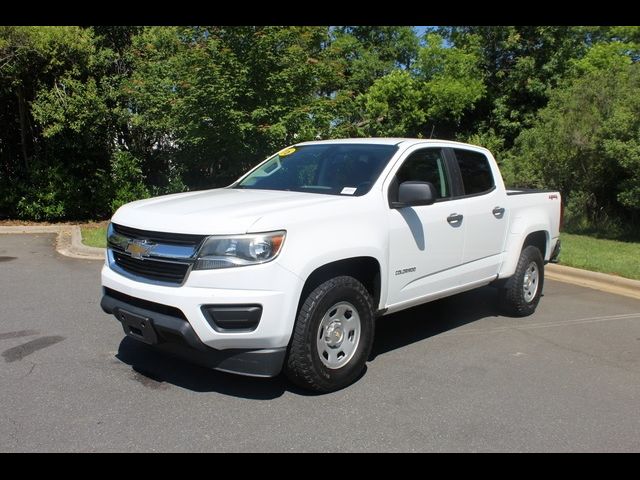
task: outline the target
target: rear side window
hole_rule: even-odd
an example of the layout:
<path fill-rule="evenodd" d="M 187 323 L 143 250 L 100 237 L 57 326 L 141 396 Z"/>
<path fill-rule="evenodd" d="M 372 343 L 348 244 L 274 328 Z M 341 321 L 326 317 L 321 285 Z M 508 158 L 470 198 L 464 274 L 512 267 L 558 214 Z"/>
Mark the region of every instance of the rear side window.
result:
<path fill-rule="evenodd" d="M 458 149 L 454 149 L 455 154 L 463 182 L 465 195 L 469 195 L 483 193 L 492 189 L 495 185 L 491 169 L 488 158 L 484 154 L 474 151 Z"/>
<path fill-rule="evenodd" d="M 450 194 L 445 166 L 445 160 L 441 149 L 432 148 L 415 151 L 404 162 L 396 174 L 398 184 L 407 181 L 418 181 L 431 182 L 434 186 L 440 198 L 445 198 L 450 196 Z"/>

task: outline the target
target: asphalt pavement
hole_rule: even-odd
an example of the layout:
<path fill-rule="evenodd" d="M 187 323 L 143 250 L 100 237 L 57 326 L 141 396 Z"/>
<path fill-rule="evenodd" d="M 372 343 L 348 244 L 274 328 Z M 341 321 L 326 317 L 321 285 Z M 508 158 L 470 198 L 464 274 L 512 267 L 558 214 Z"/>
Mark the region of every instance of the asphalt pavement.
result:
<path fill-rule="evenodd" d="M 379 319 L 373 355 L 364 374 L 354 386 L 326 395 L 313 395 L 292 386 L 284 378 L 254 379 L 209 370 L 162 355 L 125 336 L 118 322 L 99 308 L 101 262 L 67 258 L 55 252 L 55 235 L 0 235 L 0 452 L 99 451 L 147 452 L 158 451 L 263 452 L 282 451 L 377 452 L 386 451 L 640 451 L 640 301 L 590 289 L 548 280 L 537 313 L 524 319 L 504 317 L 496 312 L 496 290 L 486 287 Z"/>

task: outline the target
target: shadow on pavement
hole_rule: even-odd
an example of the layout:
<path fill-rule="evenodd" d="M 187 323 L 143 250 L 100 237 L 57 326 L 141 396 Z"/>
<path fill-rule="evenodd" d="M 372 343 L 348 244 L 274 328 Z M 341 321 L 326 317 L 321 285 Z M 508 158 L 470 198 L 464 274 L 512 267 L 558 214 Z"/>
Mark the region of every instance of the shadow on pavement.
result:
<path fill-rule="evenodd" d="M 286 391 L 304 396 L 313 396 L 318 394 L 301 389 L 290 383 L 284 375 L 269 379 L 248 377 L 220 372 L 199 366 L 155 350 L 151 347 L 125 336 L 120 344 L 116 358 L 133 368 L 132 379 L 149 388 L 161 390 L 164 384 L 170 384 L 199 393 L 215 392 L 236 397 L 258 400 L 268 400 L 280 397 Z M 376 336 L 369 360 L 374 362 L 371 366 L 375 368 L 375 357 L 487 317 L 498 316 L 497 307 L 496 290 L 490 287 L 486 287 L 416 307 L 378 319 L 376 325 Z"/>
<path fill-rule="evenodd" d="M 259 400 L 267 400 L 279 397 L 286 391 L 290 391 L 304 395 L 309 393 L 290 385 L 283 375 L 273 378 L 257 378 L 235 375 L 206 368 L 156 350 L 151 347 L 125 336 L 120 344 L 116 358 L 133 368 L 134 374 L 132 378 L 147 387 L 157 389 L 160 384 L 167 383 L 196 392 L 205 393 L 215 392 L 236 397 Z"/>
<path fill-rule="evenodd" d="M 376 323 L 375 340 L 369 360 L 374 360 L 377 356 L 406 346 L 454 329 L 487 317 L 495 317 L 499 316 L 497 305 L 497 289 L 489 286 L 428 303 L 379 318 Z"/>

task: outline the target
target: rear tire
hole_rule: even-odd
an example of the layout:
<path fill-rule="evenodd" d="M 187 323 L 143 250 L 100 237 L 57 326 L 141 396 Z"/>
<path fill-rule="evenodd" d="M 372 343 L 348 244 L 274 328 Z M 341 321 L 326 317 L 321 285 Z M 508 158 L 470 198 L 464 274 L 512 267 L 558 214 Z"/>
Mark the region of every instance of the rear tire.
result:
<path fill-rule="evenodd" d="M 323 283 L 312 291 L 304 300 L 296 321 L 284 369 L 288 378 L 298 386 L 318 392 L 329 392 L 343 388 L 351 384 L 362 374 L 373 344 L 375 320 L 373 302 L 369 293 L 359 281 L 349 276 L 339 276 Z"/>
<path fill-rule="evenodd" d="M 541 252 L 537 247 L 529 245 L 522 250 L 514 275 L 508 279 L 499 293 L 499 301 L 500 309 L 505 313 L 511 316 L 522 317 L 530 315 L 534 313 L 541 297 L 544 283 L 544 261 Z"/>

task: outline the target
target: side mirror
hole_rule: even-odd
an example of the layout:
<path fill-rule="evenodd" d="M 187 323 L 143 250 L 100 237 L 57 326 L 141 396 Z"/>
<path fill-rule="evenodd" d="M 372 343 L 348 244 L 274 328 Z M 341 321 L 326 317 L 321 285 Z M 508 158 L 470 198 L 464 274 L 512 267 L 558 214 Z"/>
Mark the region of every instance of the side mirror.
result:
<path fill-rule="evenodd" d="M 433 184 L 429 182 L 417 181 L 405 181 L 398 186 L 398 201 L 390 203 L 393 208 L 401 208 L 411 206 L 429 205 L 434 203 L 437 197 L 437 192 Z"/>

